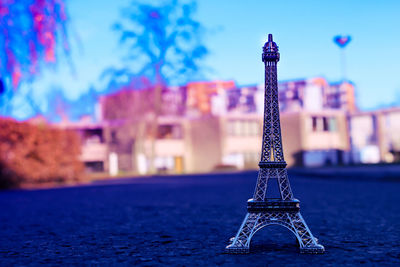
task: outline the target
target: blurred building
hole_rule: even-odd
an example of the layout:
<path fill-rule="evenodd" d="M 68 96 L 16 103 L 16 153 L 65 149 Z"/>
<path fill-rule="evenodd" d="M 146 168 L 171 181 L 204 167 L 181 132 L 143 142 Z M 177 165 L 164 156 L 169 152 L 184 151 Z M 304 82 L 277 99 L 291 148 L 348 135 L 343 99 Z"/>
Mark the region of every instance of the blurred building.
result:
<path fill-rule="evenodd" d="M 156 134 L 154 141 L 149 135 L 152 125 L 145 116 L 142 121 L 121 121 L 120 124 L 109 122 L 105 132 L 105 137 L 110 153 L 115 153 L 119 172 L 142 174 L 147 174 L 151 172 L 151 160 L 153 160 L 155 169 L 159 173 L 182 173 L 205 172 L 212 171 L 220 158 L 218 150 L 220 140 L 218 126 L 215 117 L 209 116 L 192 118 L 179 116 L 160 116 L 156 119 L 157 123 Z"/>
<path fill-rule="evenodd" d="M 217 163 L 223 166 L 233 166 L 238 169 L 253 169 L 257 167 L 260 159 L 262 136 L 262 129 L 263 121 L 262 116 L 254 112 L 242 113 L 234 112 L 218 117 L 220 145 L 219 148 L 221 157 Z"/>
<path fill-rule="evenodd" d="M 158 170 L 175 173 L 185 172 L 188 173 L 198 173 L 209 172 L 218 169 L 253 169 L 257 166 L 261 149 L 262 127 L 262 118 L 256 114 L 227 114 L 223 116 L 206 116 L 190 117 L 182 119 L 178 123 L 174 123 L 177 133 L 175 138 L 170 138 L 174 135 L 164 135 L 165 132 L 174 132 L 171 128 L 172 124 L 167 118 L 160 118 L 160 126 L 159 131 L 161 137 L 156 140 L 157 156 L 156 161 Z"/>
<path fill-rule="evenodd" d="M 89 171 L 110 171 L 113 175 L 119 173 L 146 174 L 155 170 L 160 173 L 195 173 L 208 172 L 218 169 L 257 169 L 261 149 L 264 101 L 264 85 L 237 87 L 233 81 L 192 82 L 185 86 L 161 88 L 160 106 L 155 113 L 155 91 L 151 89 L 134 90 L 127 89 L 102 97 L 99 102 L 100 119 L 98 124 L 83 120 L 78 123 L 69 123 L 61 126 L 79 132 L 83 139 L 82 158 Z M 286 81 L 279 83 L 279 95 L 283 144 L 286 160 L 289 166 L 316 166 L 400 161 L 400 107 L 370 112 L 358 112 L 355 104 L 354 87 L 351 83 L 329 83 L 323 78 L 317 78 Z"/>
<path fill-rule="evenodd" d="M 237 87 L 233 81 L 216 81 L 212 82 L 194 82 L 181 87 L 171 88 L 163 88 L 161 100 L 161 112 L 158 117 L 153 117 L 154 94 L 152 90 L 124 90 L 100 99 L 100 108 L 103 120 L 107 126 L 103 133 L 110 152 L 117 154 L 118 171 L 146 174 L 150 171 L 150 161 L 153 160 L 156 170 L 163 173 L 206 172 L 221 168 L 252 169 L 256 168 L 259 160 L 261 146 L 264 103 L 264 86 L 249 86 Z M 280 83 L 280 99 L 282 110 L 282 122 L 284 147 L 289 165 L 317 166 L 327 164 L 342 164 L 348 161 L 349 139 L 346 121 L 347 101 L 334 108 L 329 106 L 333 104 L 327 100 L 332 94 L 330 85 L 322 77 L 308 80 L 297 80 Z M 150 137 L 155 125 L 156 138 Z"/>
<path fill-rule="evenodd" d="M 188 147 L 188 141 L 185 132 L 186 124 L 184 117 L 170 116 L 162 116 L 157 119 L 157 132 L 155 142 L 155 150 L 154 165 L 157 171 L 167 173 L 183 173 L 185 170 L 185 161 L 188 157 L 186 148 Z M 141 174 L 145 174 L 149 172 L 150 168 L 148 160 L 152 148 L 150 139 L 146 139 L 144 143 L 144 148 L 136 152 L 137 171 Z"/>
<path fill-rule="evenodd" d="M 351 113 L 357 111 L 356 101 L 355 96 L 355 90 L 354 85 L 350 82 L 339 82 L 330 84 L 325 93 L 325 106 L 334 109 L 342 109 Z"/>
<path fill-rule="evenodd" d="M 351 141 L 352 158 L 354 163 L 375 163 L 384 162 L 388 163 L 400 161 L 400 108 L 398 107 L 366 112 L 360 112 L 349 115 L 349 121 Z"/>
<path fill-rule="evenodd" d="M 348 164 L 350 161 L 350 148 L 349 135 L 347 123 L 347 116 L 342 110 L 330 110 L 314 111 L 282 112 L 281 117 L 283 146 L 285 155 L 285 159 L 289 166 L 312 166 L 333 165 Z"/>
<path fill-rule="evenodd" d="M 347 121 L 347 115 L 355 110 L 354 88 L 350 83 L 336 84 L 329 84 L 324 78 L 314 78 L 305 80 L 292 80 L 279 83 L 279 97 L 281 112 L 281 120 L 283 136 L 283 145 L 288 166 L 313 166 L 345 164 L 350 162 L 350 145 Z M 223 101 L 217 101 L 218 104 L 224 103 L 225 107 L 211 108 L 219 112 L 212 112 L 217 116 L 228 121 L 227 125 L 233 124 L 237 126 L 228 126 L 225 132 L 240 131 L 246 132 L 246 120 L 239 118 L 252 117 L 259 121 L 259 131 L 262 135 L 262 123 L 264 107 L 264 85 L 256 86 L 239 87 L 223 91 L 223 95 L 217 97 L 226 97 Z M 252 138 L 244 137 L 239 134 L 234 137 L 228 134 L 223 136 L 224 144 L 237 143 L 236 153 L 231 152 L 223 154 L 222 163 L 229 164 L 235 162 L 236 168 L 256 167 L 260 153 L 262 136 L 256 136 Z M 239 150 L 243 141 L 247 149 L 252 151 Z M 252 163 L 248 164 L 249 157 L 254 159 Z"/>
<path fill-rule="evenodd" d="M 104 136 L 104 125 L 102 122 L 94 123 L 90 117 L 84 117 L 78 122 L 63 121 L 57 125 L 57 127 L 71 131 L 77 132 L 81 140 L 81 152 L 80 159 L 84 164 L 86 171 L 91 172 L 100 172 L 107 171 L 109 167 L 109 148 L 105 141 Z"/>
<path fill-rule="evenodd" d="M 186 92 L 185 88 L 179 87 L 171 87 L 169 88 L 161 88 L 161 95 L 158 118 L 154 115 L 155 97 L 154 90 L 148 89 L 137 90 L 133 89 L 120 91 L 110 95 L 105 96 L 100 99 L 100 111 L 102 120 L 107 126 L 105 129 L 105 140 L 109 148 L 110 153 L 114 153 L 118 171 L 129 172 L 147 173 L 149 170 L 148 157 L 152 154 L 152 150 L 155 149 L 155 164 L 157 168 L 162 169 L 167 166 L 178 172 L 182 172 L 182 168 L 179 165 L 183 157 L 178 145 L 182 146 L 182 142 L 178 142 L 182 137 L 182 122 L 186 109 Z M 149 145 L 152 136 L 154 136 L 154 146 Z M 176 146 L 174 150 L 168 149 L 171 145 Z M 163 150 L 166 150 L 172 153 L 167 153 Z M 164 118 L 169 118 L 166 122 Z"/>
<path fill-rule="evenodd" d="M 355 92 L 354 85 L 349 82 L 331 83 L 328 83 L 325 78 L 317 77 L 316 78 L 285 81 L 278 84 L 279 90 L 279 95 L 280 107 L 283 112 L 288 111 L 310 110 L 315 111 L 326 109 L 337 109 L 349 112 L 354 112 L 357 110 L 355 100 Z"/>
<path fill-rule="evenodd" d="M 183 87 L 186 89 L 187 99 L 186 106 L 187 104 L 187 115 L 192 117 L 195 116 L 199 116 L 207 114 L 211 114 L 212 110 L 212 98 L 214 98 L 214 106 L 225 106 L 226 102 L 218 103 L 217 104 L 218 100 L 225 101 L 226 96 L 225 95 L 225 90 L 236 88 L 235 81 L 208 81 L 206 82 L 192 82 Z"/>
<path fill-rule="evenodd" d="M 227 108 L 227 112 L 232 113 L 240 114 L 255 113 L 262 114 L 263 110 L 264 88 L 263 86 L 246 86 L 242 87 L 237 87 L 226 91 L 227 103 L 226 110 Z"/>

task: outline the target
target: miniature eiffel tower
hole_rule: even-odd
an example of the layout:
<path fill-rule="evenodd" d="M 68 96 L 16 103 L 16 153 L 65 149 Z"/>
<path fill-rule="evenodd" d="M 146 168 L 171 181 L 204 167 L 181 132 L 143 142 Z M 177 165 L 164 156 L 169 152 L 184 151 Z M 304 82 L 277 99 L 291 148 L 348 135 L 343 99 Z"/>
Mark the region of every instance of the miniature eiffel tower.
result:
<path fill-rule="evenodd" d="M 277 63 L 280 57 L 278 50 L 278 46 L 273 41 L 272 34 L 268 34 L 268 39 L 263 48 L 262 60 L 265 65 L 265 92 L 264 115 L 263 136 L 261 160 L 259 163 L 259 168 L 258 179 L 253 198 L 248 200 L 247 205 L 248 212 L 238 232 L 235 237 L 231 238 L 230 243 L 226 248 L 226 252 L 231 253 L 249 253 L 249 248 L 251 239 L 256 232 L 266 226 L 275 224 L 283 226 L 290 230 L 297 238 L 300 248 L 300 253 L 324 253 L 324 247 L 318 243 L 317 239 L 312 234 L 300 213 L 300 201 L 294 198 L 292 192 L 287 174 L 286 165 L 283 154 L 282 146 L 280 122 L 277 81 Z M 267 187 L 269 179 L 277 179 L 280 193 L 280 198 L 267 198 Z"/>

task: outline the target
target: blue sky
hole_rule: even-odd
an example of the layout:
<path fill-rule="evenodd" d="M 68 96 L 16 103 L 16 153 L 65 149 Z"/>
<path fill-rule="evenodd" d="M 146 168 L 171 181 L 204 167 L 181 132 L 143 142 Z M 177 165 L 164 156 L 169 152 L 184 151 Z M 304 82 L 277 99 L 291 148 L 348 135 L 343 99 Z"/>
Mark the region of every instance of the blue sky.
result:
<path fill-rule="evenodd" d="M 234 80 L 240 85 L 263 83 L 263 66 L 261 60 L 261 48 L 268 33 L 272 33 L 280 48 L 281 56 L 278 78 L 282 80 L 320 76 L 326 77 L 330 81 L 336 81 L 341 78 L 340 59 L 340 50 L 333 42 L 333 36 L 340 34 L 352 35 L 352 40 L 346 49 L 347 63 L 347 77 L 356 84 L 358 106 L 362 109 L 372 109 L 378 106 L 390 104 L 396 101 L 400 104 L 400 18 L 398 14 L 400 7 L 400 1 L 309 1 L 199 0 L 196 18 L 209 30 L 205 36 L 205 43 L 210 53 L 204 64 L 214 71 L 207 73 L 207 79 Z M 115 0 L 68 0 L 67 5 L 71 21 L 70 38 L 71 36 L 73 70 L 69 69 L 66 58 L 60 58 L 58 66 L 54 69 L 47 69 L 32 85 L 34 94 L 30 95 L 44 108 L 48 105 L 45 98 L 56 88 L 62 90 L 67 99 L 73 100 L 88 91 L 90 87 L 101 88 L 100 74 L 107 67 L 120 64 L 123 51 L 118 43 L 118 36 L 110 27 L 119 18 L 121 10 L 131 1 Z M 20 102 L 16 101 L 14 116 L 18 118 L 23 118 L 30 115 Z M 21 87 L 20 94 L 28 91 Z"/>

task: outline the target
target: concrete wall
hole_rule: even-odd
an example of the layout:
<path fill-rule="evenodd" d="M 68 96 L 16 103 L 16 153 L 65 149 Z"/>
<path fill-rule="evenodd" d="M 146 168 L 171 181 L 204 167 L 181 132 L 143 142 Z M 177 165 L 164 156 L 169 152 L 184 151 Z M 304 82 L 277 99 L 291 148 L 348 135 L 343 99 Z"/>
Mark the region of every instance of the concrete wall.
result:
<path fill-rule="evenodd" d="M 400 108 L 391 108 L 369 112 L 361 112 L 353 114 L 349 117 L 350 128 L 350 132 L 352 143 L 352 150 L 355 162 L 366 163 L 388 162 L 387 163 L 400 161 Z"/>
<path fill-rule="evenodd" d="M 289 166 L 301 166 L 303 161 L 302 156 L 302 151 L 303 147 L 302 143 L 305 127 L 302 127 L 302 123 L 304 122 L 302 115 L 299 111 L 294 113 L 281 113 L 281 128 L 283 147 L 284 154 L 285 160 Z"/>
<path fill-rule="evenodd" d="M 316 113 L 302 112 L 302 127 L 306 129 L 302 129 L 303 136 L 303 140 L 304 144 L 302 147 L 303 150 L 315 150 L 334 149 L 347 151 L 350 149 L 349 142 L 349 138 L 347 122 L 345 113 L 341 111 L 321 111 Z M 335 118 L 336 122 L 336 131 L 312 131 L 309 125 L 311 118 L 316 116 L 317 117 Z"/>
<path fill-rule="evenodd" d="M 348 129 L 345 112 L 341 111 L 325 111 L 311 112 L 302 111 L 296 112 L 281 113 L 281 122 L 283 146 L 285 159 L 289 166 L 299 166 L 308 164 L 313 166 L 322 165 L 329 161 L 335 165 L 346 159 L 340 159 L 342 151 L 349 151 L 350 149 Z M 322 121 L 322 118 L 335 118 L 336 130 L 313 130 L 312 121 L 313 116 Z"/>
<path fill-rule="evenodd" d="M 188 120 L 185 126 L 185 133 L 187 133 L 185 137 L 185 168 L 186 172 L 194 173 L 201 172 L 208 172 L 213 170 L 215 166 L 221 163 L 221 135 L 220 122 L 218 118 L 209 116 L 211 117 L 204 117 Z"/>

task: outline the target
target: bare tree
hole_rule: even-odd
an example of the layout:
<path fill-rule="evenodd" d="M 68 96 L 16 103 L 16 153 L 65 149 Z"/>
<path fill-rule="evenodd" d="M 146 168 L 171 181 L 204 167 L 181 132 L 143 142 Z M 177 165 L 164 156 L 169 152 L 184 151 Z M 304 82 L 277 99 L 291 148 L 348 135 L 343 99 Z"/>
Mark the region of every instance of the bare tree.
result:
<path fill-rule="evenodd" d="M 108 69 L 105 74 L 111 75 L 110 86 L 116 86 L 127 81 L 132 77 L 145 77 L 153 91 L 153 104 L 150 130 L 148 136 L 152 144 L 150 159 L 151 171 L 154 172 L 155 140 L 157 133 L 157 118 L 159 117 L 162 103 L 161 96 L 163 88 L 169 85 L 175 85 L 183 83 L 198 76 L 200 68 L 200 61 L 208 54 L 202 40 L 204 30 L 200 23 L 193 18 L 196 7 L 195 2 L 181 3 L 176 0 L 171 0 L 157 4 L 151 4 L 134 2 L 123 11 L 123 20 L 115 24 L 114 28 L 120 35 L 120 43 L 128 49 L 124 59 L 125 67 L 121 69 Z"/>

